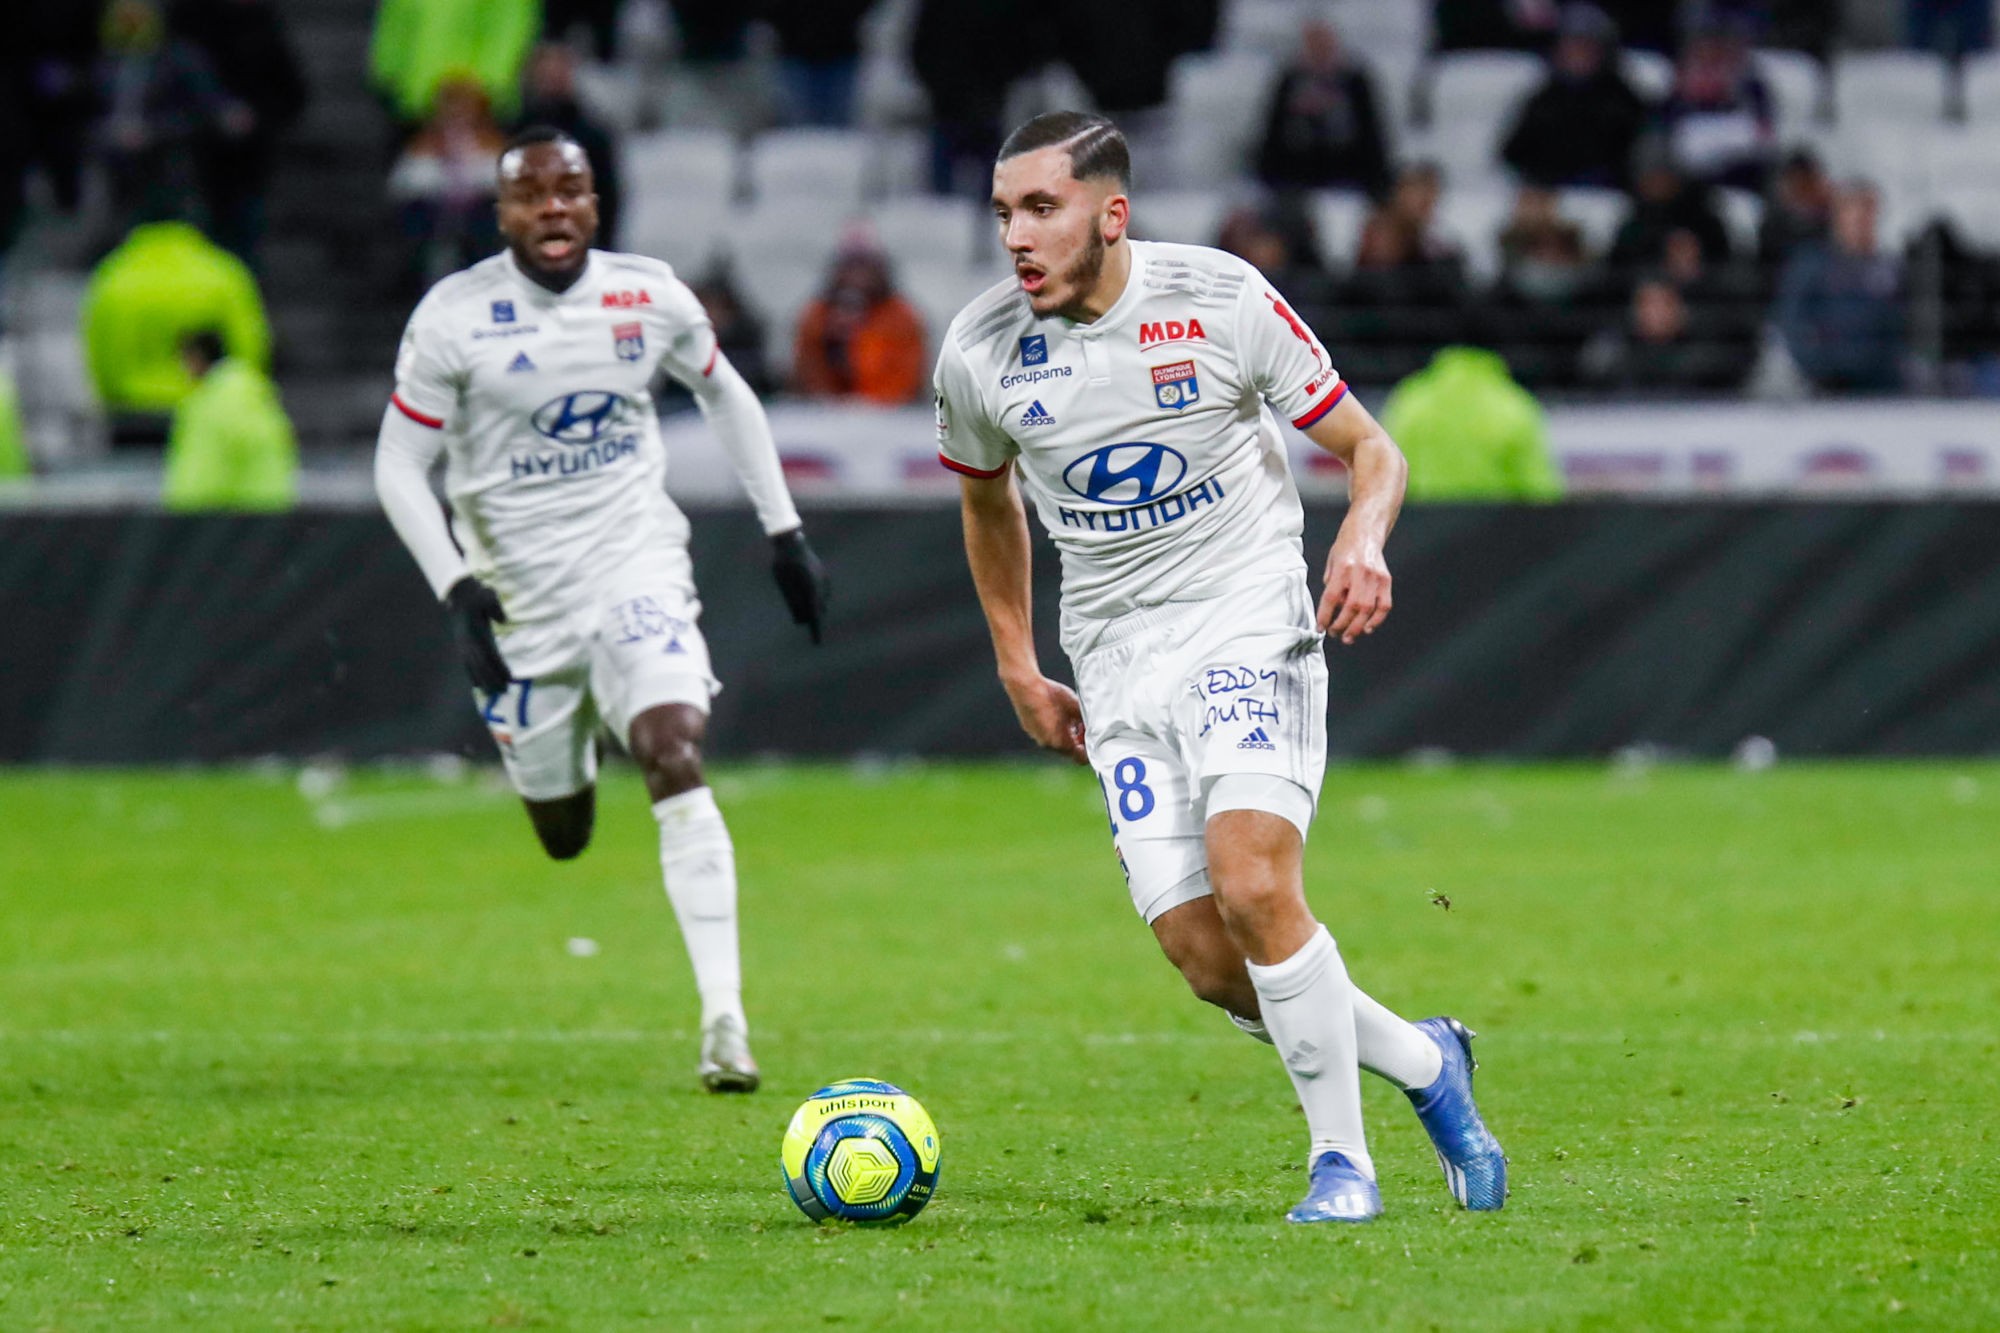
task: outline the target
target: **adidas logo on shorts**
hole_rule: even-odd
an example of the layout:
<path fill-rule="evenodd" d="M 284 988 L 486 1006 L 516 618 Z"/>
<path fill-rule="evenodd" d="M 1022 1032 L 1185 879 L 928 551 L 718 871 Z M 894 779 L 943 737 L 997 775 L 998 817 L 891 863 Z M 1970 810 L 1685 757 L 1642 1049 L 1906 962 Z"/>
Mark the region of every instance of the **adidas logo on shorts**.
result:
<path fill-rule="evenodd" d="M 1277 747 L 1271 740 L 1265 730 L 1261 726 L 1251 731 L 1236 747 L 1241 750 L 1263 750 L 1274 751 Z"/>

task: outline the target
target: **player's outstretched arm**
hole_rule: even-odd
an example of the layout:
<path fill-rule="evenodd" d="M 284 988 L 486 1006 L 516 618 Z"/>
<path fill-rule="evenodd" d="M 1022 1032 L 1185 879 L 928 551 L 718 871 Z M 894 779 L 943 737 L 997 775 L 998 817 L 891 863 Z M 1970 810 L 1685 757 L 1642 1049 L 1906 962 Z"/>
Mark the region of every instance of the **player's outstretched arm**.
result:
<path fill-rule="evenodd" d="M 1372 632 L 1386 619 L 1392 607 L 1391 578 L 1383 550 L 1402 506 L 1408 466 L 1399 448 L 1351 392 L 1305 432 L 1316 445 L 1339 457 L 1350 471 L 1350 508 L 1327 558 L 1323 593 L 1318 606 L 1317 623 L 1322 630 L 1349 644 Z"/>
<path fill-rule="evenodd" d="M 960 476 L 965 548 L 977 593 L 989 626 L 1001 681 L 1024 730 L 1040 746 L 1063 754 L 1080 764 L 1087 763 L 1080 704 L 1073 690 L 1044 676 L 1040 669 L 1032 632 L 1031 549 L 1026 514 L 1010 467 L 994 478 Z"/>
<path fill-rule="evenodd" d="M 795 624 L 806 626 L 814 644 L 820 643 L 831 583 L 824 566 L 807 543 L 801 521 L 790 496 L 768 418 L 755 393 L 718 349 L 702 373 L 684 380 L 732 463 L 773 546 L 773 576 Z"/>

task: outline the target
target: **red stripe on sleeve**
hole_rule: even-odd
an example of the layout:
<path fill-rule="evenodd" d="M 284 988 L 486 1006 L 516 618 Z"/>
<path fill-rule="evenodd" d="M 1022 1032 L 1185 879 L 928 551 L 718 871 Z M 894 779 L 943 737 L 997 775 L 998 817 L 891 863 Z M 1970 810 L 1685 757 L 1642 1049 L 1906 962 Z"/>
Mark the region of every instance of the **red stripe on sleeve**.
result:
<path fill-rule="evenodd" d="M 940 453 L 939 460 L 946 468 L 961 474 L 982 479 L 992 479 L 1000 476 L 1007 471 L 1009 465 L 1003 463 L 1000 467 L 990 470 L 982 470 L 956 461 Z"/>
<path fill-rule="evenodd" d="M 711 354 L 701 373 L 705 378 L 710 376 L 717 362 L 720 350 L 719 342 L 711 349 Z"/>
<path fill-rule="evenodd" d="M 416 410 L 401 399 L 399 395 L 392 394 L 392 404 L 408 418 L 424 426 L 434 429 L 442 429 L 445 423 L 443 419 L 430 416 Z"/>
<path fill-rule="evenodd" d="M 1292 422 L 1295 427 L 1302 430 L 1309 428 L 1333 409 L 1348 392 L 1348 387 L 1344 381 L 1336 385 L 1322 401 Z"/>

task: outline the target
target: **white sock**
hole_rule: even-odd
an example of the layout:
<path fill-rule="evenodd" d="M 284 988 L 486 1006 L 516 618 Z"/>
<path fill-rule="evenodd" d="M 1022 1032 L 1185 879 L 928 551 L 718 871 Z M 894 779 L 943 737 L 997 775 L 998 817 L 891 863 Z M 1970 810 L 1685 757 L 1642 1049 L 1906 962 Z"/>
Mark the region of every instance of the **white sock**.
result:
<path fill-rule="evenodd" d="M 1332 937 L 1321 925 L 1307 943 L 1291 957 L 1269 966 L 1246 964 L 1259 998 L 1262 1018 L 1279 1052 L 1306 1114 L 1311 1140 L 1309 1164 L 1326 1151 L 1340 1151 L 1360 1172 L 1372 1179 L 1375 1173 L 1366 1146 L 1361 1107 L 1350 981 Z"/>
<path fill-rule="evenodd" d="M 732 842 L 711 790 L 705 786 L 656 802 L 652 808 L 661 830 L 661 857 L 666 891 L 675 912 L 693 968 L 701 1002 L 703 1027 L 722 1015 L 743 1016 L 737 922 L 737 889 Z"/>
<path fill-rule="evenodd" d="M 1420 1030 L 1350 983 L 1359 1066 L 1389 1081 L 1401 1089 L 1424 1088 L 1435 1082 L 1442 1071 L 1443 1054 L 1434 1042 Z M 1225 1016 L 1242 1032 L 1266 1045 L 1275 1044 L 1264 1022 L 1229 1013 Z"/>
<path fill-rule="evenodd" d="M 1351 990 L 1359 1065 L 1404 1089 L 1422 1089 L 1434 1083 L 1442 1072 L 1443 1052 L 1424 1032 L 1354 986 Z"/>

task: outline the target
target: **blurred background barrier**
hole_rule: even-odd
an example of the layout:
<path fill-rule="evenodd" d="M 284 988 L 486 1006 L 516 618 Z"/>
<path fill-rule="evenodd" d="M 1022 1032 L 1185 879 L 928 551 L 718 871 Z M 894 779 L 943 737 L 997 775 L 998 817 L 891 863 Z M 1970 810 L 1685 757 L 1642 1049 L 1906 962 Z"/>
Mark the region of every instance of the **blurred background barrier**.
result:
<path fill-rule="evenodd" d="M 1425 506 L 1407 512 L 1392 547 L 1398 607 L 1386 630 L 1362 647 L 1334 650 L 1330 740 L 1336 756 L 1394 756 L 1420 751 L 1516 756 L 1602 755 L 1633 745 L 1674 753 L 1725 754 L 1757 735 L 1789 754 L 1964 754 L 2000 749 L 2000 504 L 1569 504 L 1543 507 Z M 336 755 L 352 759 L 455 751 L 486 760 L 492 753 L 449 648 L 443 619 L 384 521 L 372 514 L 299 513 L 282 516 L 0 514 L 0 587 L 11 589 L 0 661 L 0 762 L 139 763 Z M 788 622 L 766 571 L 767 549 L 747 512 L 696 510 L 693 546 L 716 668 L 726 686 L 714 712 L 713 750 L 726 755 L 1020 755 L 1027 751 L 998 685 L 960 547 L 956 514 L 941 508 L 811 508 L 806 519 L 837 580 L 829 642 L 815 651 Z M 1316 504 L 1308 513 L 1307 550 L 1323 555 L 1340 511 Z M 1058 571 L 1044 550 L 1036 575 L 1045 634 L 1052 628 Z M 1045 667 L 1065 672 L 1059 648 L 1043 642 Z"/>

